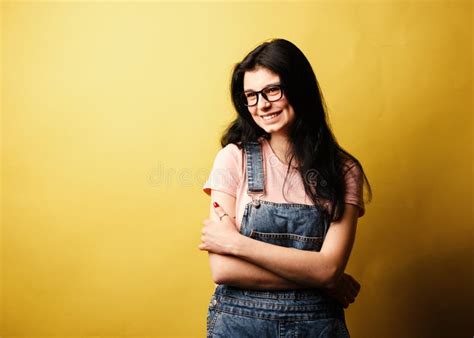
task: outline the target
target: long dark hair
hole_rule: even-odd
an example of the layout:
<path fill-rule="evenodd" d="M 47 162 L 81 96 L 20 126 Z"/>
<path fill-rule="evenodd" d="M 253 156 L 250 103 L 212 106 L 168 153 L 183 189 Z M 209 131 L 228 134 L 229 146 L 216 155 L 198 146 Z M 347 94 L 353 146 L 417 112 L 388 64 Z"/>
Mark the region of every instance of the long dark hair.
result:
<path fill-rule="evenodd" d="M 243 142 L 256 141 L 262 136 L 269 139 L 270 135 L 257 125 L 253 119 L 248 109 L 241 100 L 241 94 L 243 90 L 243 80 L 245 72 L 254 70 L 259 67 L 264 67 L 279 75 L 281 83 L 284 87 L 284 93 L 288 101 L 295 111 L 295 120 L 289 130 L 289 138 L 292 156 L 288 165 L 287 176 L 293 159 L 299 164 L 298 170 L 302 178 L 306 193 L 316 206 L 323 206 L 323 199 L 328 201 L 332 204 L 331 212 L 325 214 L 332 221 L 338 221 L 342 216 L 345 209 L 345 185 L 344 176 L 350 168 L 344 164 L 358 165 L 361 171 L 369 193 L 369 202 L 372 198 L 372 191 L 367 178 L 359 161 L 339 145 L 330 128 L 323 96 L 314 72 L 308 60 L 299 48 L 289 41 L 282 39 L 273 39 L 259 45 L 253 50 L 240 62 L 234 66 L 230 89 L 233 104 L 238 114 L 237 118 L 227 127 L 221 139 L 222 148 L 231 142 L 241 148 Z"/>

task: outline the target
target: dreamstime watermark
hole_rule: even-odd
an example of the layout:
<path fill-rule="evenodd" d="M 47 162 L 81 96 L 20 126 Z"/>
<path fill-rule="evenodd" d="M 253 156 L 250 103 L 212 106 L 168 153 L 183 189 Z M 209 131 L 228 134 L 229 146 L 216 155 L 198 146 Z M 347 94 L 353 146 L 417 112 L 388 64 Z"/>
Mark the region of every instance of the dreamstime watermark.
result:
<path fill-rule="evenodd" d="M 319 172 L 315 169 L 311 169 L 307 171 L 306 172 L 303 178 L 306 183 L 311 186 L 316 186 L 318 182 L 318 180 Z M 321 186 L 325 187 L 327 185 L 327 181 L 323 179 L 321 179 L 320 182 Z"/>
<path fill-rule="evenodd" d="M 232 167 L 228 169 L 216 168 L 210 170 L 206 168 L 190 168 L 184 167 L 182 168 L 168 167 L 159 161 L 157 165 L 150 170 L 149 177 L 149 184 L 155 187 L 169 187 L 173 186 L 188 187 L 194 187 L 198 186 L 203 187 L 205 183 L 207 186 L 231 187 L 236 187 L 241 179 L 241 175 L 232 171 Z M 307 185 L 311 186 L 317 186 L 319 173 L 316 169 L 310 169 L 304 174 L 302 178 Z M 294 167 L 290 172 L 286 184 L 297 185 L 300 181 L 301 175 Z M 278 166 L 286 166 L 275 155 L 271 155 L 265 165 L 271 168 Z M 258 171 L 254 173 L 253 180 L 262 180 L 264 172 Z M 324 187 L 328 183 L 322 178 L 319 183 Z"/>
<path fill-rule="evenodd" d="M 152 168 L 149 175 L 149 182 L 153 187 L 173 186 L 175 185 L 183 187 L 203 186 L 208 178 L 209 174 L 209 170 L 205 168 L 182 168 L 166 167 L 163 163 L 159 163 L 156 167 Z"/>
<path fill-rule="evenodd" d="M 194 187 L 198 186 L 203 187 L 206 182 L 211 187 L 237 187 L 239 176 L 227 169 L 218 168 L 211 170 L 204 168 L 179 168 L 167 167 L 162 163 L 158 163 L 158 165 L 151 170 L 149 176 L 149 181 L 152 186 L 157 187 L 169 187 L 173 186 L 188 187 Z"/>

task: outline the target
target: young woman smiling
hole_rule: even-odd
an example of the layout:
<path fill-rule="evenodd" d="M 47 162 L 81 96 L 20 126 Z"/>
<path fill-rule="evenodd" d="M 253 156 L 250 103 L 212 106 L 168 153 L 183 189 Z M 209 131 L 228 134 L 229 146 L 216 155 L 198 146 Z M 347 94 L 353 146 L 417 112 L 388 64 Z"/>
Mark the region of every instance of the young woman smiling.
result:
<path fill-rule="evenodd" d="M 222 149 L 218 152 L 210 175 L 202 190 L 211 196 L 210 215 L 203 223 L 200 250 L 208 251 L 213 279 L 217 286 L 209 304 L 207 323 L 207 337 L 349 337 L 344 311 L 359 293 L 360 285 L 354 278 L 344 272 L 354 243 L 358 218 L 364 215 L 363 185 L 365 179 L 371 199 L 371 188 L 359 161 L 338 144 L 329 126 L 323 98 L 315 75 L 307 58 L 293 43 L 283 39 L 275 39 L 260 45 L 252 51 L 234 68 L 231 85 L 232 101 L 238 115 L 225 132 L 221 140 Z"/>

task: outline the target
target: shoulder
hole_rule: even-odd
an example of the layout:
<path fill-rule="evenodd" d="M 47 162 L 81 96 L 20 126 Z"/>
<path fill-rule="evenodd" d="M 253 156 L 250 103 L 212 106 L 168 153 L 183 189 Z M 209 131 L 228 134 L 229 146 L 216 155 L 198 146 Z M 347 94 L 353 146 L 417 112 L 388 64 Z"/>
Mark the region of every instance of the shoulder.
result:
<path fill-rule="evenodd" d="M 225 146 L 218 151 L 214 161 L 214 166 L 221 169 L 228 170 L 234 173 L 237 173 L 241 171 L 243 160 L 243 149 L 239 148 L 239 146 L 232 143 Z"/>
<path fill-rule="evenodd" d="M 350 159 L 345 159 L 343 160 L 342 169 L 342 173 L 344 177 L 344 178 L 353 177 L 360 177 L 362 174 L 362 169 L 360 164 L 359 161 L 349 158 Z"/>
<path fill-rule="evenodd" d="M 220 151 L 218 152 L 227 154 L 230 156 L 234 156 L 241 155 L 241 154 L 243 150 L 241 145 L 240 144 L 238 145 L 233 143 L 229 143 L 221 149 L 220 150 Z"/>
<path fill-rule="evenodd" d="M 223 160 L 239 162 L 240 161 L 243 153 L 243 149 L 240 149 L 238 145 L 232 143 L 228 144 L 219 150 L 216 156 L 216 160 L 218 158 Z"/>
<path fill-rule="evenodd" d="M 365 207 L 363 197 L 363 188 L 364 178 L 362 168 L 359 161 L 351 159 L 345 162 L 343 168 L 345 187 L 345 203 L 353 204 L 359 207 L 359 216 L 357 217 L 362 217 L 365 213 Z"/>
<path fill-rule="evenodd" d="M 240 154 L 240 149 L 234 144 L 228 144 L 217 152 L 211 172 L 208 179 L 203 187 L 203 191 L 210 196 L 211 194 L 211 190 L 221 191 L 236 197 L 238 192 L 238 185 L 242 178 L 242 169 Z"/>

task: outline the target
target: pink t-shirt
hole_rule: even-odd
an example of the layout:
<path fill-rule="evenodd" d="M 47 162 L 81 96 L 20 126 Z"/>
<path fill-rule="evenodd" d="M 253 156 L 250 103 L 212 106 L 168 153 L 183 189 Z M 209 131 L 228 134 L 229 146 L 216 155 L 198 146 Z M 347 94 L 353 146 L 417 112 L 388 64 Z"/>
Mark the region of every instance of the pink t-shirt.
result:
<path fill-rule="evenodd" d="M 231 195 L 236 198 L 236 224 L 240 227 L 245 207 L 253 199 L 247 194 L 248 184 L 246 172 L 246 163 L 244 153 L 244 149 L 240 149 L 234 144 L 229 144 L 217 152 L 211 172 L 208 179 L 204 185 L 203 190 L 206 194 L 211 195 L 211 190 L 217 190 Z M 262 200 L 278 203 L 292 203 L 314 205 L 310 198 L 306 195 L 302 179 L 296 168 L 291 168 L 285 183 L 283 192 L 283 184 L 286 174 L 288 165 L 281 162 L 272 149 L 267 139 L 261 137 L 262 145 L 265 184 L 265 194 L 259 197 Z M 359 207 L 359 217 L 363 216 L 365 212 L 363 197 L 363 179 L 362 174 L 358 166 L 353 163 L 347 163 L 349 170 L 345 176 L 345 180 L 347 189 L 345 199 L 346 203 L 353 204 Z"/>

